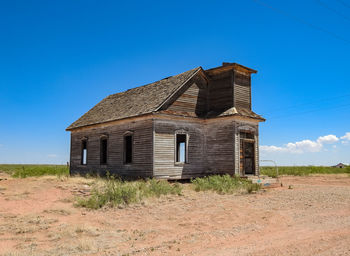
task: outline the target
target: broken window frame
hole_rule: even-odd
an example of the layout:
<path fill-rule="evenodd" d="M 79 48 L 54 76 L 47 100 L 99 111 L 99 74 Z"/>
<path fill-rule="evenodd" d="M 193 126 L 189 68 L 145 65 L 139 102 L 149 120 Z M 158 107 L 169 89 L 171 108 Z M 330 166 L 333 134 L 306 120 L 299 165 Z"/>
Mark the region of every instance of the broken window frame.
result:
<path fill-rule="evenodd" d="M 255 140 L 254 135 L 255 137 L 255 133 L 251 131 L 249 131 L 241 130 L 239 136 L 240 134 L 240 139 L 247 140 Z"/>

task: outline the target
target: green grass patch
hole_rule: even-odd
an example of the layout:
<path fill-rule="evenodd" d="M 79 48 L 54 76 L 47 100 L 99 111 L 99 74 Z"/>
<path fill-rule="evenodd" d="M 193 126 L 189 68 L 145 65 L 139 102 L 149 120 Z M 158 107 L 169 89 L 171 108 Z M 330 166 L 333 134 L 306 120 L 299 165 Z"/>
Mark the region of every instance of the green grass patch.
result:
<path fill-rule="evenodd" d="M 285 175 L 302 176 L 306 176 L 312 174 L 342 174 L 346 173 L 350 174 L 350 165 L 345 168 L 339 168 L 320 166 L 279 166 L 278 169 L 279 175 Z M 276 167 L 263 166 L 261 168 L 260 166 L 261 173 L 262 175 L 266 175 L 272 177 L 276 177 Z"/>
<path fill-rule="evenodd" d="M 172 195 L 181 195 L 182 191 L 182 186 L 177 183 L 172 184 L 167 181 L 153 179 L 133 181 L 123 181 L 119 179 L 115 179 L 114 177 L 107 177 L 107 179 L 101 179 L 102 183 L 96 184 L 92 191 L 90 196 L 86 198 L 76 198 L 76 206 L 84 207 L 92 209 L 97 209 L 105 206 L 114 207 L 120 205 L 127 205 L 133 203 L 140 203 L 144 198 L 153 197 L 159 197 L 162 195 L 174 194 Z"/>
<path fill-rule="evenodd" d="M 5 172 L 9 174 L 13 177 L 20 178 L 24 178 L 32 176 L 54 175 L 59 176 L 65 176 L 69 175 L 69 168 L 65 165 L 20 165 L 10 164 L 6 164 L 4 165 L 0 165 L 0 171 Z"/>
<path fill-rule="evenodd" d="M 196 192 L 210 190 L 215 191 L 220 194 L 246 193 L 251 193 L 260 189 L 260 184 L 253 184 L 250 180 L 244 179 L 237 177 L 233 177 L 229 175 L 213 175 L 201 178 L 196 178 L 191 181 L 194 188 Z"/>

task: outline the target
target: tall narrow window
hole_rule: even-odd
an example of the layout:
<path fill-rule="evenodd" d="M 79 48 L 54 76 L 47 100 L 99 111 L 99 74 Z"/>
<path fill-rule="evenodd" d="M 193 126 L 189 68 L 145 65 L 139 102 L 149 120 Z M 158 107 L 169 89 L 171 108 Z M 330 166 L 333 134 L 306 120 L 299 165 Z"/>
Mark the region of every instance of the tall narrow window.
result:
<path fill-rule="evenodd" d="M 176 134 L 176 162 L 181 163 L 186 163 L 187 161 L 187 157 L 186 159 L 187 151 L 186 153 L 187 147 L 186 142 L 187 144 L 187 138 L 186 134 Z"/>
<path fill-rule="evenodd" d="M 127 135 L 125 136 L 124 137 L 124 162 L 125 164 L 129 164 L 132 163 L 133 159 L 133 136 L 131 135 Z"/>
<path fill-rule="evenodd" d="M 107 156 L 108 142 L 107 138 L 103 137 L 102 139 L 101 137 L 100 144 L 100 164 L 107 164 Z"/>
<path fill-rule="evenodd" d="M 87 140 L 82 140 L 81 151 L 81 163 L 82 165 L 86 165 L 87 163 Z"/>

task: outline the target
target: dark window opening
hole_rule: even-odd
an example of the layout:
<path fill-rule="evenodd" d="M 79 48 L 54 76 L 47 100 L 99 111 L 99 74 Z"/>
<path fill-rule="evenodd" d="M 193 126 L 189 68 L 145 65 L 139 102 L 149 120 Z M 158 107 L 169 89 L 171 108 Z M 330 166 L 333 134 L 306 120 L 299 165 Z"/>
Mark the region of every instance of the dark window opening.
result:
<path fill-rule="evenodd" d="M 254 134 L 250 132 L 241 132 L 240 134 L 240 138 L 243 139 L 254 139 Z"/>
<path fill-rule="evenodd" d="M 87 141 L 85 140 L 82 141 L 81 154 L 81 163 L 82 165 L 86 165 L 87 163 Z"/>
<path fill-rule="evenodd" d="M 107 138 L 102 138 L 100 141 L 100 164 L 107 164 L 107 149 L 108 145 L 107 142 Z"/>
<path fill-rule="evenodd" d="M 132 163 L 133 143 L 133 139 L 132 135 L 128 135 L 124 137 L 124 150 L 125 158 L 124 160 L 125 164 L 129 164 Z"/>
<path fill-rule="evenodd" d="M 176 162 L 182 163 L 186 163 L 187 161 L 186 156 L 187 144 L 186 146 L 187 141 L 186 137 L 187 138 L 186 134 L 176 134 Z"/>

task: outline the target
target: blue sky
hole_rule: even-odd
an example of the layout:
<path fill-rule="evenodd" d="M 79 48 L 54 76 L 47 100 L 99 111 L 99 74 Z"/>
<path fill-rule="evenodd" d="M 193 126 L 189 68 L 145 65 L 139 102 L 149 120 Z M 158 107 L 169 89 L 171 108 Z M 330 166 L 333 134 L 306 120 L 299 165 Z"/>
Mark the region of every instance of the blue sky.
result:
<path fill-rule="evenodd" d="M 183 72 L 194 67 L 212 68 L 224 62 L 237 62 L 260 71 L 252 79 L 253 109 L 268 120 L 260 126 L 261 159 L 275 159 L 279 164 L 290 165 L 318 164 L 325 165 L 350 161 L 350 130 L 350 79 L 349 75 L 350 45 L 350 1 L 311 0 L 303 1 L 252 0 L 242 1 L 40 1 L 14 1 L 0 1 L 0 163 L 65 163 L 69 158 L 69 133 L 64 129 L 107 95 L 155 81 L 168 76 Z"/>

